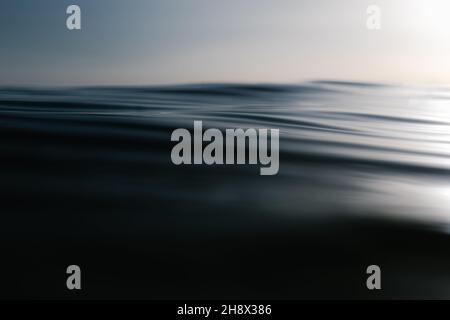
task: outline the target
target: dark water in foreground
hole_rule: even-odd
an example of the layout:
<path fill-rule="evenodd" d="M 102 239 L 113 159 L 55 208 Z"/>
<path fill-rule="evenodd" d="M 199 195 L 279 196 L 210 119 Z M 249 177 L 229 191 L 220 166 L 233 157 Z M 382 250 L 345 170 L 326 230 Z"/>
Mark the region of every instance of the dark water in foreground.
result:
<path fill-rule="evenodd" d="M 411 88 L 357 83 L 314 82 L 301 85 L 199 85 L 140 88 L 84 88 L 52 90 L 0 89 L 0 183 L 1 205 L 0 242 L 2 282 L 0 297 L 48 298 L 52 297 L 123 298 L 450 298 L 450 179 L 450 91 L 442 88 Z M 277 176 L 259 176 L 259 166 L 174 166 L 170 160 L 170 135 L 175 128 L 193 128 L 193 120 L 202 120 L 205 127 L 230 128 L 280 128 L 280 170 Z M 83 271 L 83 292 L 76 293 L 65 290 L 65 268 L 71 264 L 79 264 Z M 365 268 L 372 263 L 382 268 L 382 292 L 369 292 L 365 287 Z"/>

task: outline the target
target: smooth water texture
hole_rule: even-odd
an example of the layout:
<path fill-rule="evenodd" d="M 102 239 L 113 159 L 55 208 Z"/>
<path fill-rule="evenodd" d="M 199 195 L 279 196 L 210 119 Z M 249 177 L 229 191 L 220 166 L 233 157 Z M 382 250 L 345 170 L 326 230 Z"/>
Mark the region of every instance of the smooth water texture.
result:
<path fill-rule="evenodd" d="M 59 181 L 50 168 L 17 168 L 19 175 L 28 170 L 33 174 L 48 173 L 48 177 L 38 183 L 49 188 L 52 181 L 63 184 L 54 196 L 68 187 L 76 193 L 86 184 L 94 196 L 134 196 L 159 193 L 168 201 L 175 201 L 181 198 L 214 203 L 215 198 L 237 211 L 246 207 L 272 209 L 276 215 L 312 215 L 337 210 L 353 214 L 379 214 L 445 224 L 449 222 L 450 184 L 448 179 L 450 171 L 450 90 L 443 88 L 414 88 L 372 84 L 321 81 L 295 85 L 206 84 L 140 88 L 82 88 L 58 90 L 4 89 L 0 91 L 1 120 L 4 158 L 15 157 L 52 160 L 58 167 L 67 164 L 70 178 Z M 155 186 L 155 179 L 132 172 L 138 166 L 144 168 L 143 172 L 163 170 L 187 172 L 170 164 L 170 132 L 177 127 L 192 130 L 194 120 L 202 120 L 206 127 L 231 128 L 280 128 L 280 171 L 277 177 L 259 177 L 256 167 L 218 169 L 206 166 L 181 179 L 175 175 L 173 184 L 167 180 Z M 118 168 L 101 177 L 91 176 L 87 182 L 79 165 L 90 160 L 104 170 L 104 165 Z M 42 145 L 32 139 L 26 140 L 15 136 L 19 134 L 45 138 Z M 200 178 L 208 180 L 207 186 L 192 186 Z M 120 186 L 120 190 L 103 181 L 107 177 Z M 8 171 L 14 181 L 15 172 Z"/>
<path fill-rule="evenodd" d="M 102 271 L 102 261 L 122 261 L 121 270 L 111 271 L 111 279 L 128 267 L 127 260 L 146 266 L 163 280 L 151 280 L 152 294 L 146 286 L 137 295 L 133 290 L 145 280 L 136 280 L 135 287 L 124 281 L 119 296 L 186 297 L 238 297 L 286 297 L 334 295 L 334 289 L 326 286 L 334 281 L 316 273 L 323 266 L 348 258 L 347 270 L 360 270 L 363 263 L 356 259 L 369 249 L 383 261 L 389 261 L 395 270 L 404 270 L 403 261 L 431 261 L 426 268 L 449 264 L 440 254 L 448 239 L 424 237 L 418 229 L 388 233 L 389 227 L 367 227 L 373 220 L 404 224 L 413 223 L 444 236 L 448 232 L 450 219 L 450 89 L 439 87 L 410 87 L 346 82 L 318 81 L 295 85 L 207 84 L 152 87 L 106 87 L 51 89 L 5 88 L 0 90 L 1 191 L 3 198 L 2 222 L 0 228 L 5 250 L 17 259 L 27 259 L 36 251 L 35 264 L 40 267 L 42 256 L 50 256 L 48 264 L 55 268 L 64 252 L 51 246 L 68 247 Z M 204 128 L 274 128 L 280 130 L 280 170 L 277 176 L 259 176 L 259 165 L 174 166 L 170 159 L 172 131 L 177 128 L 193 129 L 193 120 L 202 120 Z M 223 283 L 216 283 L 216 296 L 200 278 L 167 277 L 172 267 L 182 273 L 199 276 L 220 271 Z M 256 267 L 261 274 L 282 277 L 286 282 L 269 282 L 265 292 L 254 277 Z M 444 271 L 439 283 L 444 287 L 432 292 L 441 298 L 449 292 L 448 273 Z M 429 277 L 419 272 L 420 295 L 430 287 Z M 415 290 L 401 287 L 390 294 L 405 297 Z M 418 252 L 403 248 L 405 236 Z M 358 283 L 346 291 L 351 296 L 360 290 Z M 316 283 L 307 285 L 311 279 L 320 279 L 325 292 Z M 221 247 L 231 260 L 225 260 L 216 249 Z M 294 283 L 309 289 L 300 293 Z M 199 255 L 207 257 L 200 266 Z M 29 243 L 43 246 L 35 250 Z M 98 290 L 99 297 L 109 291 Z M 328 252 L 329 260 L 319 252 Z M 344 252 L 338 258 L 333 252 Z"/>

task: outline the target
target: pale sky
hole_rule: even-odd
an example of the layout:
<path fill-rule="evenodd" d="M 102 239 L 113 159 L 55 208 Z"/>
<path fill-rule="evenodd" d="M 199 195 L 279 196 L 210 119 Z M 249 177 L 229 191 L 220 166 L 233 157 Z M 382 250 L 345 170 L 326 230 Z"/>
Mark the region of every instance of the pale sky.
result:
<path fill-rule="evenodd" d="M 140 85 L 199 82 L 296 82 L 313 79 L 325 79 L 401 83 L 425 83 L 450 84 L 450 1 L 446 0 L 182 0 L 42 0 L 1 0 L 0 5 L 0 85 Z M 66 29 L 66 9 L 71 3 L 81 6 L 82 30 L 70 31 Z M 381 30 L 369 31 L 366 26 L 368 5 L 379 5 L 382 15 Z"/>

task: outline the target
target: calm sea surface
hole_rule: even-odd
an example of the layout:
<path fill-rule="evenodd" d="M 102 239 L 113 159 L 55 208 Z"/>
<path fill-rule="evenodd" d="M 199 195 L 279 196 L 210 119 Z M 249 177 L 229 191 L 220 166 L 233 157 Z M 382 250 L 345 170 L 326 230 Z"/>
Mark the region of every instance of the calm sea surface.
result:
<path fill-rule="evenodd" d="M 1 211 L 0 238 L 2 282 L 0 296 L 37 298 L 70 297 L 65 288 L 65 269 L 70 263 L 82 266 L 85 284 L 82 295 L 87 298 L 117 297 L 124 298 L 282 298 L 352 297 L 450 298 L 450 89 L 439 87 L 406 87 L 375 84 L 318 81 L 295 85 L 206 84 L 154 87 L 109 87 L 52 89 L 0 88 L 0 177 Z M 171 163 L 171 132 L 177 128 L 193 129 L 193 120 L 202 120 L 204 128 L 280 128 L 280 171 L 276 176 L 259 176 L 259 165 L 211 166 L 176 166 Z M 383 274 L 383 292 L 374 294 L 365 289 L 365 268 L 371 264 L 380 264 Z"/>

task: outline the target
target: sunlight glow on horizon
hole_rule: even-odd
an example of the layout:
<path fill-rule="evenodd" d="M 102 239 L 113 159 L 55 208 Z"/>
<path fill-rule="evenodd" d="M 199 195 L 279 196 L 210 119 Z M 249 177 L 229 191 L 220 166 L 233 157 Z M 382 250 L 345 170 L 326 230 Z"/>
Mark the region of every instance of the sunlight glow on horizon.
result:
<path fill-rule="evenodd" d="M 29 0 L 17 2 L 7 1 L 0 3 L 0 19 L 8 26 L 0 30 L 5 49 L 0 52 L 0 85 L 139 85 L 216 82 L 287 83 L 323 79 L 406 84 L 427 84 L 450 85 L 450 0 L 282 0 L 251 0 L 244 2 L 237 0 L 220 1 L 188 0 L 181 2 L 174 0 L 135 0 L 132 5 L 119 0 L 77 1 L 82 9 L 83 30 L 72 32 L 65 30 L 65 3 L 55 0 L 39 3 Z M 377 4 L 382 10 L 382 29 L 374 31 L 366 28 L 367 6 Z"/>

